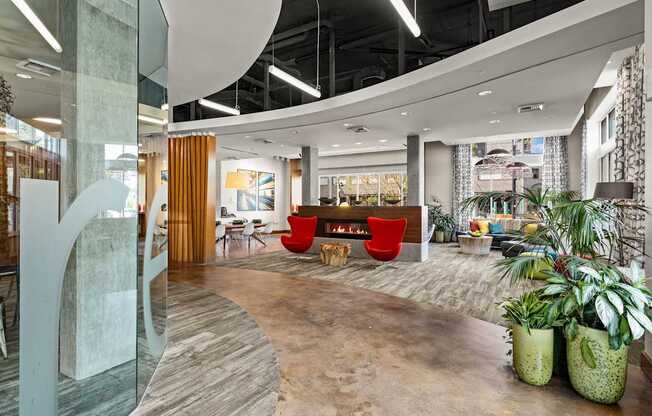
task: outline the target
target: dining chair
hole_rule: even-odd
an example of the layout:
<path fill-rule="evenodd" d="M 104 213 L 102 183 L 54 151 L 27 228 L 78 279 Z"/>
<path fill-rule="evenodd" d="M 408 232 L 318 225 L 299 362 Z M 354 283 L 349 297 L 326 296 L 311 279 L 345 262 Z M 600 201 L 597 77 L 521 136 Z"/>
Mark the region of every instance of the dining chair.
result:
<path fill-rule="evenodd" d="M 250 250 L 251 246 L 251 240 L 255 232 L 255 225 L 253 222 L 250 222 L 246 223 L 242 232 L 241 235 L 243 239 L 247 239 L 248 243 L 248 247 Z"/>
<path fill-rule="evenodd" d="M 223 254 L 226 255 L 226 245 L 227 239 L 226 226 L 223 224 L 218 224 L 216 228 L 216 244 L 220 242 L 221 240 L 223 243 Z"/>
<path fill-rule="evenodd" d="M 273 223 L 272 222 L 265 224 L 265 226 L 259 231 L 257 231 L 258 236 L 261 240 L 265 240 L 269 238 L 273 232 Z"/>

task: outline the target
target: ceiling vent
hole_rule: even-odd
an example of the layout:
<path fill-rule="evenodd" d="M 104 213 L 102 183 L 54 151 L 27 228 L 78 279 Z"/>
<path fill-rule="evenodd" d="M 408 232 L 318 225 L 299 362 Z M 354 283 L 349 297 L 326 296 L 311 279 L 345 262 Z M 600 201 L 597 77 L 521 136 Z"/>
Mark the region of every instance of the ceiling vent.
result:
<path fill-rule="evenodd" d="M 273 144 L 274 142 L 274 141 L 269 139 L 263 138 L 257 138 L 259 139 L 255 139 L 254 142 L 265 144 Z"/>
<path fill-rule="evenodd" d="M 55 74 L 61 70 L 59 67 L 39 61 L 30 58 L 20 62 L 15 65 L 22 70 L 28 71 L 44 76 L 49 77 Z"/>
<path fill-rule="evenodd" d="M 531 104 L 523 105 L 518 107 L 518 112 L 519 114 L 526 113 L 542 111 L 544 110 L 544 103 L 539 103 L 535 104 Z"/>
<path fill-rule="evenodd" d="M 365 133 L 369 132 L 369 130 L 366 126 L 361 125 L 357 126 L 353 126 L 346 129 L 354 133 L 359 134 Z"/>

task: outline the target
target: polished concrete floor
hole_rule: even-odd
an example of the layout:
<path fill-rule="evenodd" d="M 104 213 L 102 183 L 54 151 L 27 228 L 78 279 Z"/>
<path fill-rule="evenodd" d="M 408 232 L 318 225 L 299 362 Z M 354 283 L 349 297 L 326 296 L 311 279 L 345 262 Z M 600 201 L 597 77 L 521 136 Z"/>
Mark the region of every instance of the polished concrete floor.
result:
<path fill-rule="evenodd" d="M 535 388 L 520 382 L 511 370 L 502 327 L 455 313 L 445 312 L 438 307 L 338 283 L 277 273 L 218 267 L 209 264 L 170 271 L 170 280 L 208 289 L 239 304 L 253 316 L 270 339 L 280 358 L 281 382 L 277 416 L 386 416 L 455 415 L 640 415 L 652 413 L 652 385 L 644 377 L 639 367 L 630 366 L 627 393 L 616 407 L 594 404 L 579 397 L 566 382 L 554 378 L 547 387 Z"/>

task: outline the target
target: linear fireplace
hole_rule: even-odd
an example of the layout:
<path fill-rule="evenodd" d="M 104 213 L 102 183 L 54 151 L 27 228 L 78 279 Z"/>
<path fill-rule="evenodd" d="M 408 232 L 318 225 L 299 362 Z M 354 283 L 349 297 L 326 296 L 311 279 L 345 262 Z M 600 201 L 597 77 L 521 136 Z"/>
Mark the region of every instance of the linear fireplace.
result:
<path fill-rule="evenodd" d="M 324 233 L 330 237 L 340 237 L 356 239 L 370 239 L 370 233 L 366 222 L 350 222 L 338 221 L 336 222 L 325 222 L 324 227 Z"/>

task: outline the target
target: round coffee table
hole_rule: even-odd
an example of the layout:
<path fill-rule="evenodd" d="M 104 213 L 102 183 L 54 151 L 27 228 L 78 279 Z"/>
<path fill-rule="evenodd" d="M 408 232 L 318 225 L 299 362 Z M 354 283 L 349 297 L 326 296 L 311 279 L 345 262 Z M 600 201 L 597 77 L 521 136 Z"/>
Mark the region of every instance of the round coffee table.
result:
<path fill-rule="evenodd" d="M 484 255 L 488 255 L 491 249 L 491 245 L 493 238 L 489 236 L 475 237 L 468 235 L 458 235 L 458 241 L 462 252 L 467 254 Z"/>

